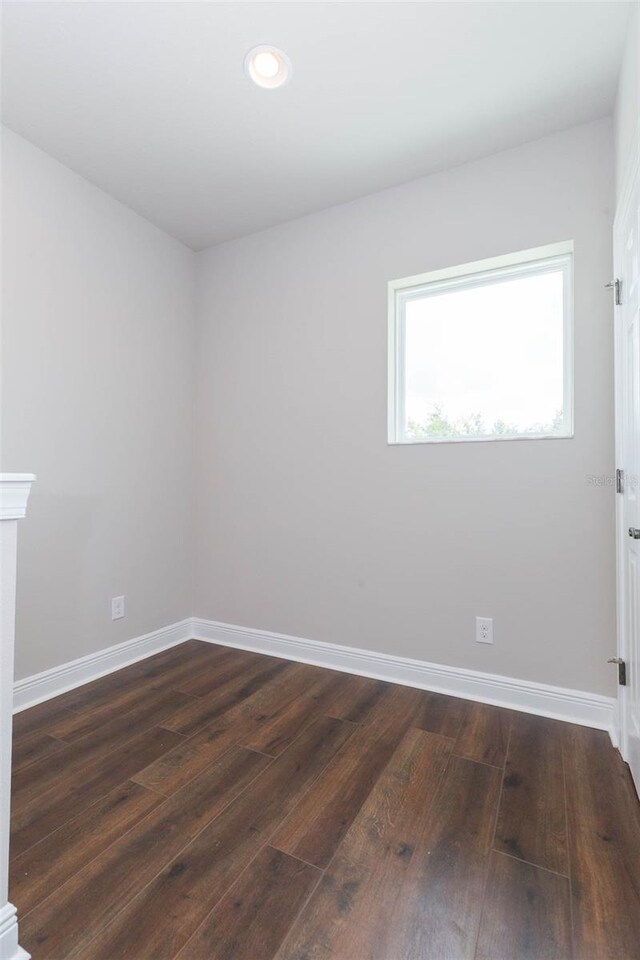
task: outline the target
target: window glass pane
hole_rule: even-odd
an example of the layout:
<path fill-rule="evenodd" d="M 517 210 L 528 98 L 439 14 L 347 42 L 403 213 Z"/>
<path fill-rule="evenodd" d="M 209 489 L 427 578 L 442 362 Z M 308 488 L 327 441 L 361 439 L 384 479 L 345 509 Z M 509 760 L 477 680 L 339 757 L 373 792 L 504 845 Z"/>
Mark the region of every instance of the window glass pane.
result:
<path fill-rule="evenodd" d="M 404 371 L 399 371 L 404 382 L 404 438 L 410 440 L 475 437 L 553 435 L 567 433 L 563 423 L 564 366 L 563 357 L 564 292 L 565 275 L 561 265 L 550 270 L 487 280 L 476 277 L 474 283 L 406 297 L 404 304 Z"/>

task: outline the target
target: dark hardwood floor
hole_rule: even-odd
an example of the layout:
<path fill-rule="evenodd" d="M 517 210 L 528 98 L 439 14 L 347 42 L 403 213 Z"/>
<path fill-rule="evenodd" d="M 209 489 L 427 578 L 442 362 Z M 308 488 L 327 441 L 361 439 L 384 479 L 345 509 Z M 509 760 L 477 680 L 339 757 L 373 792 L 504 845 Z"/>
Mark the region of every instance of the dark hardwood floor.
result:
<path fill-rule="evenodd" d="M 192 640 L 15 716 L 11 896 L 19 911 L 21 942 L 36 960 L 461 960 L 636 960 L 640 957 L 640 809 L 626 768 L 604 732 Z"/>

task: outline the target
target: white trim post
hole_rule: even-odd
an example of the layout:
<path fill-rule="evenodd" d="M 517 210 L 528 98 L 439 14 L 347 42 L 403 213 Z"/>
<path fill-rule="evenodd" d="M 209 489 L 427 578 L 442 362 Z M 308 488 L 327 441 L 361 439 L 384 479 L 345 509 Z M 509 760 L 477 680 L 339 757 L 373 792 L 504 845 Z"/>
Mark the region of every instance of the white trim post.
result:
<path fill-rule="evenodd" d="M 12 733 L 15 620 L 17 542 L 17 521 L 24 517 L 31 485 L 35 478 L 32 474 L 0 474 L 0 960 L 29 960 L 29 955 L 18 945 L 18 925 L 16 909 L 8 899 Z"/>

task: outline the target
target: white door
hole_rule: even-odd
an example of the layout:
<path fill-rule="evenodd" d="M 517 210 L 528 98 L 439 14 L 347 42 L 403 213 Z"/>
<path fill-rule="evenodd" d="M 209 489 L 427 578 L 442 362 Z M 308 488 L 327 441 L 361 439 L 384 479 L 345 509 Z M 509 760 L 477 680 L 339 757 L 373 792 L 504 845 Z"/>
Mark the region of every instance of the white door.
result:
<path fill-rule="evenodd" d="M 616 350 L 616 435 L 617 465 L 623 472 L 617 511 L 618 568 L 618 654 L 626 666 L 626 686 L 620 686 L 620 746 L 623 757 L 629 763 L 636 786 L 640 794 L 640 239 L 640 167 L 636 164 L 636 172 L 623 197 L 614 227 L 614 274 L 619 280 L 619 304 L 615 308 Z"/>

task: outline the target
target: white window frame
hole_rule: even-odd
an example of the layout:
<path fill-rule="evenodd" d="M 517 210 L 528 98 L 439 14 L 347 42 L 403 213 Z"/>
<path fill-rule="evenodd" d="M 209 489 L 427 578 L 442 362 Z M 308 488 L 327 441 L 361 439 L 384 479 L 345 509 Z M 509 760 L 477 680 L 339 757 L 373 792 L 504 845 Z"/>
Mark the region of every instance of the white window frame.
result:
<path fill-rule="evenodd" d="M 388 285 L 388 444 L 408 444 L 550 439 L 571 439 L 574 435 L 573 410 L 573 241 L 562 242 L 391 281 Z M 523 434 L 511 436 L 481 436 L 409 439 L 404 434 L 405 309 L 407 302 L 447 290 L 468 289 L 474 286 L 483 286 L 493 278 L 498 282 L 516 277 L 556 271 L 562 267 L 564 296 L 563 309 L 563 424 L 561 432 L 552 434 Z"/>

